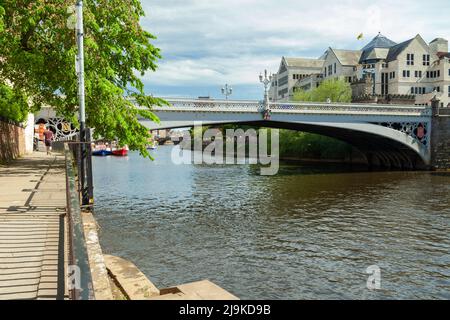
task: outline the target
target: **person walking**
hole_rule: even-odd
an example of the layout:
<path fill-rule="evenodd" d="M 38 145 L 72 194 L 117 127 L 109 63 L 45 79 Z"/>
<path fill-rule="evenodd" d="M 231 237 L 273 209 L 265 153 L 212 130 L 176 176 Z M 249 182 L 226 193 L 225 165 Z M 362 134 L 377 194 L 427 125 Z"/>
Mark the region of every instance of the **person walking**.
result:
<path fill-rule="evenodd" d="M 45 142 L 46 149 L 47 151 L 47 155 L 51 155 L 52 149 L 52 144 L 54 137 L 54 135 L 52 131 L 47 128 L 46 128 L 44 132 Z"/>

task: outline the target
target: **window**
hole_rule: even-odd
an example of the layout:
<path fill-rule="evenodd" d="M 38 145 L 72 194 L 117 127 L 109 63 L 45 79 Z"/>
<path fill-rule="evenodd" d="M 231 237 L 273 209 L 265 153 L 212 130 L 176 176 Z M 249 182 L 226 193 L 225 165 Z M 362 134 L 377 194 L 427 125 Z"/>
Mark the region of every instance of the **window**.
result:
<path fill-rule="evenodd" d="M 287 84 L 288 82 L 288 78 L 289 80 L 288 76 L 285 76 L 280 79 L 279 80 L 278 86 L 279 84 L 279 86 L 283 86 Z"/>
<path fill-rule="evenodd" d="M 389 74 L 387 73 L 381 73 L 381 95 L 387 95 L 389 92 L 388 80 Z"/>
<path fill-rule="evenodd" d="M 440 70 L 437 70 L 437 78 L 440 78 Z"/>
<path fill-rule="evenodd" d="M 411 94 L 414 94 L 414 87 L 411 87 Z"/>
<path fill-rule="evenodd" d="M 334 64 L 334 74 L 338 73 L 337 72 L 337 66 L 335 62 Z"/>
<path fill-rule="evenodd" d="M 328 75 L 331 76 L 332 74 L 332 65 L 329 65 L 328 68 Z"/>
<path fill-rule="evenodd" d="M 405 78 L 409 78 L 410 76 L 410 70 L 403 70 L 403 77 Z"/>
<path fill-rule="evenodd" d="M 414 65 L 414 54 L 407 54 L 407 65 Z"/>
<path fill-rule="evenodd" d="M 423 65 L 425 66 L 429 66 L 430 64 L 430 55 L 424 54 L 423 57 Z"/>
<path fill-rule="evenodd" d="M 450 86 L 448 86 L 448 97 L 450 97 Z"/>

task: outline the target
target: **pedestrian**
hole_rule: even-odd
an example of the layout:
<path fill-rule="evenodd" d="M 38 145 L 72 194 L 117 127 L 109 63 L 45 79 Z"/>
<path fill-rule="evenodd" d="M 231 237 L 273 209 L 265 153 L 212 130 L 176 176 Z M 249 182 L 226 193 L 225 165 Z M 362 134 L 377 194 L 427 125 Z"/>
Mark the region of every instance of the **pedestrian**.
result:
<path fill-rule="evenodd" d="M 52 131 L 47 128 L 46 128 L 44 132 L 45 142 L 46 149 L 47 151 L 47 155 L 51 155 L 52 149 L 52 144 L 54 137 L 54 135 Z"/>

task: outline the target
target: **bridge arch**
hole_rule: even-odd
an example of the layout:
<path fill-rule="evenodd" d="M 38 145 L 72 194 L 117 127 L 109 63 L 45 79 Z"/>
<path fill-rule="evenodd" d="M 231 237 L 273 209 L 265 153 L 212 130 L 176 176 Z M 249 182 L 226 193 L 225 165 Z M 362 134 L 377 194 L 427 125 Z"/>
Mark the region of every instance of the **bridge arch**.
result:
<path fill-rule="evenodd" d="M 389 169 L 401 169 L 405 170 L 420 169 L 425 169 L 429 162 L 429 154 L 427 148 L 421 143 L 405 133 L 393 129 L 370 123 L 329 123 L 325 122 L 319 123 L 287 121 L 257 120 L 255 121 L 202 121 L 201 124 L 205 126 L 217 126 L 229 124 L 235 124 L 256 127 L 261 127 L 285 129 L 312 133 L 337 139 L 345 142 L 359 150 L 364 157 L 369 167 L 381 167 Z M 200 124 L 200 121 L 184 121 L 176 124 L 163 122 L 156 128 L 152 126 L 151 129 L 171 129 L 189 127 Z"/>

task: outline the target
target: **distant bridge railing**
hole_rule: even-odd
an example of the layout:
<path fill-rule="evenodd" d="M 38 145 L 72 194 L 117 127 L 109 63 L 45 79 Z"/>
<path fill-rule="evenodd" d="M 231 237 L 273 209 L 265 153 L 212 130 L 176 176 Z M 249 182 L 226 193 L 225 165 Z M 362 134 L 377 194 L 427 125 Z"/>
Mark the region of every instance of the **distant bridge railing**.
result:
<path fill-rule="evenodd" d="M 344 103 L 297 103 L 287 102 L 285 103 L 269 103 L 269 107 L 272 112 L 279 113 L 333 114 L 343 114 L 390 115 L 421 116 L 432 116 L 432 108 L 427 106 L 403 105 L 362 104 Z M 180 99 L 167 98 L 165 99 L 171 106 L 155 106 L 152 110 L 159 111 L 178 111 L 193 112 L 197 111 L 222 112 L 230 111 L 237 112 L 262 112 L 265 108 L 263 101 L 237 100 L 224 100 Z"/>

